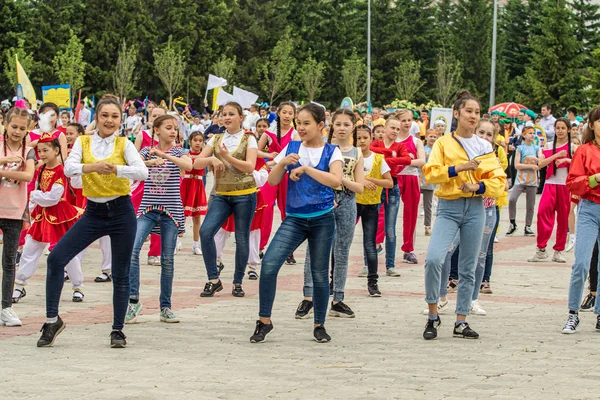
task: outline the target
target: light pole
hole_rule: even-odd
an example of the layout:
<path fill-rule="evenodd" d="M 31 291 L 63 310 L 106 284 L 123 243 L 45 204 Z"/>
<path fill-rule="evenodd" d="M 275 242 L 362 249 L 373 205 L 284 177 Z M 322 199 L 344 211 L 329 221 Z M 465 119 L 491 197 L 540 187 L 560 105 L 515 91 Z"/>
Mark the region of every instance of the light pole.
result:
<path fill-rule="evenodd" d="M 495 102 L 495 90 L 496 68 L 496 53 L 497 31 L 497 0 L 494 0 L 493 19 L 493 25 L 492 48 L 491 70 L 490 87 L 489 107 L 494 106 Z"/>
<path fill-rule="evenodd" d="M 367 102 L 368 112 L 371 112 L 372 108 L 371 107 L 371 0 L 368 0 L 368 28 L 367 59 Z"/>

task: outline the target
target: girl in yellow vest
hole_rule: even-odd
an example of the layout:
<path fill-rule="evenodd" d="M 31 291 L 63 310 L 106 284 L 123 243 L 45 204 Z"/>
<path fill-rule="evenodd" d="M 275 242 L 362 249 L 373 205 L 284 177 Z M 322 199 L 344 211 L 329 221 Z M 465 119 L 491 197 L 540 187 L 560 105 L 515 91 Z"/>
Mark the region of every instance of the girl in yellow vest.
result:
<path fill-rule="evenodd" d="M 357 128 L 357 144 L 360 148 L 362 152 L 364 165 L 364 190 L 362 194 L 357 194 L 356 198 L 357 206 L 357 220 L 361 218 L 363 231 L 363 244 L 365 257 L 367 265 L 360 273 L 358 277 L 367 277 L 368 281 L 368 292 L 371 297 L 381 297 L 381 293 L 378 287 L 378 261 L 376 245 L 376 235 L 378 223 L 379 208 L 381 203 L 381 194 L 384 188 L 392 188 L 394 184 L 390 173 L 391 169 L 385 161 L 383 154 L 375 153 L 370 150 L 370 146 L 373 139 L 370 128 L 365 125 L 359 125 Z"/>
<path fill-rule="evenodd" d="M 122 331 L 129 298 L 129 274 L 131 258 L 136 231 L 136 218 L 130 196 L 130 180 L 145 180 L 148 175 L 148 170 L 132 143 L 127 138 L 118 136 L 122 118 L 121 106 L 117 97 L 107 94 L 97 104 L 95 118 L 97 129 L 92 135 L 81 136 L 75 141 L 70 154 L 65 163 L 65 173 L 68 177 L 81 176 L 83 183 L 83 194 L 88 200 L 84 215 L 61 239 L 48 257 L 46 288 L 46 322 L 42 328 L 42 334 L 37 343 L 38 347 L 52 346 L 56 338 L 65 328 L 65 324 L 59 316 L 58 308 L 64 281 L 64 270 L 66 265 L 78 254 L 95 241 L 106 235 L 110 236 L 112 259 L 113 302 L 114 317 L 110 339 L 112 348 L 121 348 L 126 346 L 126 337 Z"/>
<path fill-rule="evenodd" d="M 243 115 L 242 107 L 237 102 L 229 102 L 223 107 L 222 116 L 226 132 L 213 135 L 198 158 L 194 161 L 194 169 L 202 168 L 211 163 L 215 170 L 215 195 L 209 207 L 204 221 L 200 229 L 201 247 L 209 281 L 201 294 L 202 297 L 211 297 L 223 288 L 219 275 L 214 237 L 230 215 L 234 215 L 236 247 L 236 258 L 232 294 L 237 297 L 243 297 L 245 294 L 242 288 L 242 283 L 249 256 L 249 244 L 250 228 L 256 206 L 256 185 L 253 175 L 257 157 L 257 141 L 251 132 L 247 133 L 242 129 Z"/>

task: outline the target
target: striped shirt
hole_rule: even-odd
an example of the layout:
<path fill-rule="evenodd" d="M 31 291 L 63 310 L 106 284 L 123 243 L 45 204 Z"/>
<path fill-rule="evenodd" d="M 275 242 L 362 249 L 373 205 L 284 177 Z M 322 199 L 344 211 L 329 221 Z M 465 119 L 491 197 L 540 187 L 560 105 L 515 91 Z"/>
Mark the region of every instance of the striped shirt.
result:
<path fill-rule="evenodd" d="M 185 232 L 185 221 L 184 210 L 181 198 L 180 190 L 181 182 L 181 171 L 179 167 L 168 160 L 164 160 L 165 164 L 161 166 L 154 166 L 148 167 L 148 179 L 145 181 L 143 197 L 138 212 L 138 216 L 154 210 L 161 211 L 168 215 L 177 225 L 179 233 Z M 181 147 L 174 147 L 165 153 L 178 158 L 185 155 L 185 150 Z M 140 151 L 140 155 L 146 160 L 157 158 L 156 156 L 149 156 L 150 147 L 145 147 Z M 152 233 L 160 234 L 160 225 L 156 225 L 152 230 Z"/>

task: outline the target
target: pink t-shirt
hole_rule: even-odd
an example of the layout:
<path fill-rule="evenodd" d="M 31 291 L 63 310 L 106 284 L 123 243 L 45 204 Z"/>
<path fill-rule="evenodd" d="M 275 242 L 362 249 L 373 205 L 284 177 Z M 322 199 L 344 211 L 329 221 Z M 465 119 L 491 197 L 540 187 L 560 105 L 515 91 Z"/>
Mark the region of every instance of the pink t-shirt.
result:
<path fill-rule="evenodd" d="M 27 206 L 27 182 L 22 182 L 0 178 L 0 197 L 2 200 L 0 203 L 0 219 L 9 219 L 18 220 L 22 219 L 25 210 Z M 25 168 L 23 162 L 0 165 L 0 170 L 21 171 Z M 25 153 L 26 155 L 25 160 L 31 159 L 35 161 L 35 154 L 32 148 L 26 146 Z M 22 156 L 22 150 L 13 152 L 7 149 L 7 156 Z M 4 158 L 4 145 L 0 141 L 0 156 Z"/>

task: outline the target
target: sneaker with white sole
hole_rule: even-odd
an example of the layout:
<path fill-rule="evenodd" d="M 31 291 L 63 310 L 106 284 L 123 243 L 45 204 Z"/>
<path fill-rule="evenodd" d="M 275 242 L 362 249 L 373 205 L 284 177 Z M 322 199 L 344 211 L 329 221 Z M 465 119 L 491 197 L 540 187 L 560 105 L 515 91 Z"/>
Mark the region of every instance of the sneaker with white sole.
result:
<path fill-rule="evenodd" d="M 571 334 L 576 333 L 576 329 L 579 324 L 580 320 L 579 319 L 578 314 L 569 313 L 568 319 L 567 322 L 562 330 L 563 335 L 564 334 Z"/>
<path fill-rule="evenodd" d="M 3 326 L 11 327 L 22 326 L 22 322 L 21 321 L 14 310 L 13 311 L 12 307 L 3 308 L 0 314 L 0 325 L 5 325 Z"/>
<path fill-rule="evenodd" d="M 571 235 L 571 237 L 566 247 L 565 251 L 568 252 L 572 251 L 574 249 L 576 241 L 574 235 Z"/>
<path fill-rule="evenodd" d="M 446 300 L 442 302 L 443 301 L 438 302 L 438 314 L 442 314 L 445 313 L 450 307 L 449 302 L 446 298 Z M 429 309 L 427 308 L 423 311 L 423 315 L 428 315 L 429 313 Z"/>
<path fill-rule="evenodd" d="M 455 324 L 453 332 L 453 336 L 456 338 L 474 339 L 478 339 L 479 338 L 479 334 L 472 329 L 470 327 L 468 323 L 464 321 L 463 321 L 457 325 Z"/>
<path fill-rule="evenodd" d="M 545 249 L 540 249 L 539 247 L 536 251 L 535 255 L 527 260 L 529 262 L 542 262 L 548 259 L 548 255 Z"/>
<path fill-rule="evenodd" d="M 481 306 L 478 301 L 479 300 L 474 300 L 472 303 L 470 313 L 474 315 L 484 316 L 488 314 L 487 313 Z"/>
<path fill-rule="evenodd" d="M 194 247 L 193 250 L 193 254 L 196 255 L 202 255 L 202 251 L 200 247 Z"/>
<path fill-rule="evenodd" d="M 386 269 L 386 274 L 387 276 L 396 277 L 400 277 L 401 275 L 400 273 L 395 270 L 395 268 L 390 268 Z"/>
<path fill-rule="evenodd" d="M 366 266 L 364 267 L 363 268 L 358 275 L 358 277 L 364 278 L 362 277 L 368 277 L 368 269 Z"/>
<path fill-rule="evenodd" d="M 159 266 L 161 265 L 160 261 L 160 257 L 156 256 L 148 256 L 147 264 L 153 266 Z"/>
<path fill-rule="evenodd" d="M 142 303 L 138 301 L 138 303 L 129 303 L 127 311 L 125 318 L 125 324 L 132 324 L 136 323 L 137 319 L 141 313 L 141 312 L 143 308 Z"/>
<path fill-rule="evenodd" d="M 177 240 L 175 249 L 174 254 L 175 255 L 181 250 L 183 246 L 181 241 L 178 237 Z"/>
<path fill-rule="evenodd" d="M 552 261 L 558 263 L 565 263 L 567 262 L 565 258 L 563 256 L 561 251 L 555 251 L 553 257 L 552 256 Z"/>
<path fill-rule="evenodd" d="M 517 230 L 517 225 L 511 223 L 509 227 L 509 229 L 506 234 L 506 236 L 510 236 L 514 235 Z"/>
<path fill-rule="evenodd" d="M 178 323 L 182 320 L 169 308 L 163 308 L 160 313 L 160 320 L 161 322 L 172 323 Z"/>

